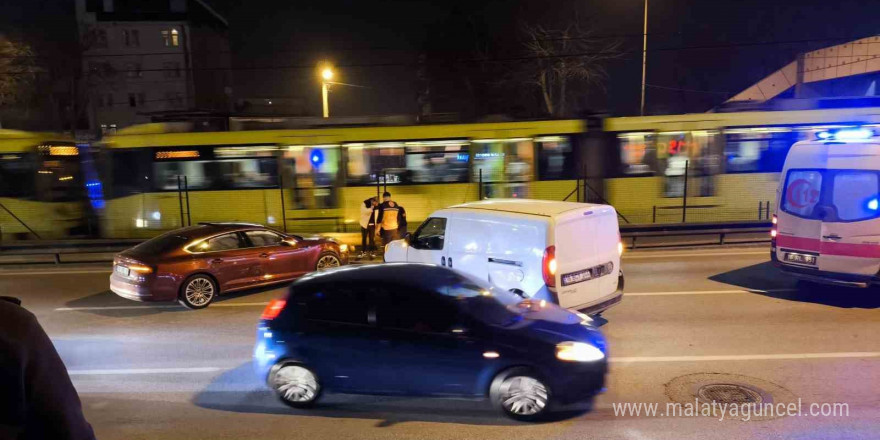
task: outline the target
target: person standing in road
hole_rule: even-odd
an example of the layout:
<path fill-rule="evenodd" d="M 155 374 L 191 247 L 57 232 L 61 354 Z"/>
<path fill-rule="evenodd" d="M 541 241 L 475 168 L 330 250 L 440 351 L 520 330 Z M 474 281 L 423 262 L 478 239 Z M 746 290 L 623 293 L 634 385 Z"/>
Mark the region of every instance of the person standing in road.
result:
<path fill-rule="evenodd" d="M 377 218 L 377 229 L 376 234 L 381 236 L 384 246 L 394 240 L 399 239 L 400 234 L 401 220 L 405 218 L 405 210 L 398 204 L 392 200 L 390 192 L 385 191 L 383 195 L 383 202 L 377 208 L 378 213 Z"/>
<path fill-rule="evenodd" d="M 378 201 L 377 197 L 372 197 L 364 201 L 360 209 L 360 217 L 359 222 L 361 227 L 362 237 L 362 250 L 358 258 L 364 258 L 369 255 L 371 258 L 374 256 L 376 249 L 375 243 L 376 221 Z"/>
<path fill-rule="evenodd" d="M 16 439 L 93 440 L 95 436 L 91 426 L 84 417 L 80 400 L 63 363 L 51 341 L 32 313 L 21 307 L 17 299 L 0 296 L 0 378 L 0 439 Z"/>

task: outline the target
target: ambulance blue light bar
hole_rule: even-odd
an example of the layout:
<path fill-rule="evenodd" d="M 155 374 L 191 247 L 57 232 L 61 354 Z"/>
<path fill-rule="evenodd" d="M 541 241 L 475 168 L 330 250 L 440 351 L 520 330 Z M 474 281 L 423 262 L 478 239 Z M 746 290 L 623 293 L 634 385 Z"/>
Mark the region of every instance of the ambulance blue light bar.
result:
<path fill-rule="evenodd" d="M 839 140 L 843 141 L 852 140 L 861 140 L 868 139 L 876 135 L 872 130 L 865 128 L 854 128 L 852 129 L 841 129 L 833 131 L 821 131 L 816 134 L 817 138 L 821 140 Z"/>

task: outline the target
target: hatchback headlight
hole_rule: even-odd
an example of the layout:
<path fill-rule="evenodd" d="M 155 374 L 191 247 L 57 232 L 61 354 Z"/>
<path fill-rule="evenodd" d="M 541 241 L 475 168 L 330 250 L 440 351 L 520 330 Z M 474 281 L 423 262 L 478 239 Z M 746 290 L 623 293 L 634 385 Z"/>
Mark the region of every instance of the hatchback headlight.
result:
<path fill-rule="evenodd" d="M 600 349 L 592 345 L 585 343 L 568 341 L 556 345 L 556 356 L 559 360 L 575 362 L 588 362 L 597 361 L 602 359 L 606 356 Z"/>

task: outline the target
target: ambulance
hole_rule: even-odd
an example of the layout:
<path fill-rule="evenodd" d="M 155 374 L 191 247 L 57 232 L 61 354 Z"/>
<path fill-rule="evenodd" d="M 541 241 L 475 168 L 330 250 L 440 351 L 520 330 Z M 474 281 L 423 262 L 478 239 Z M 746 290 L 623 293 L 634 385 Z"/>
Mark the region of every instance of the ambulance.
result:
<path fill-rule="evenodd" d="M 778 186 L 776 212 L 772 219 L 771 242 L 771 258 L 775 265 L 785 272 L 804 280 L 855 287 L 864 287 L 880 283 L 880 188 L 880 134 L 874 128 L 860 127 L 818 132 L 815 139 L 794 144 L 787 155 Z"/>

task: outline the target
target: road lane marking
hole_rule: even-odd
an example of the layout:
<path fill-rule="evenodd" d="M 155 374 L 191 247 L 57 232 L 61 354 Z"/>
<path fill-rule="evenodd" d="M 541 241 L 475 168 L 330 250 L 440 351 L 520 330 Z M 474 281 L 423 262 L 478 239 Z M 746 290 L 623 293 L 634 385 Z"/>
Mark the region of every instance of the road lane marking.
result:
<path fill-rule="evenodd" d="M 659 356 L 627 357 L 610 357 L 609 361 L 615 363 L 640 363 L 663 362 L 690 362 L 713 361 L 769 360 L 792 360 L 815 359 L 858 358 L 875 358 L 880 357 L 880 352 L 833 352 L 831 353 L 807 353 L 773 354 L 735 355 L 682 356 Z"/>
<path fill-rule="evenodd" d="M 757 251 L 730 252 L 698 253 L 668 253 L 650 253 L 640 254 L 624 253 L 622 257 L 624 259 L 640 259 L 663 258 L 686 257 L 700 257 L 723 256 L 752 255 L 765 255 L 769 258 L 770 253 L 769 248 L 767 250 Z"/>
<path fill-rule="evenodd" d="M 103 306 L 81 307 L 68 307 L 56 308 L 53 310 L 58 312 L 75 311 L 90 311 L 113 310 L 143 310 L 166 309 L 183 309 L 183 306 L 175 305 L 155 305 L 151 306 L 139 305 L 134 305 L 130 306 Z M 268 302 L 228 303 L 222 302 L 220 303 L 211 304 L 208 308 L 227 307 L 252 307 L 265 306 L 269 304 Z"/>
<path fill-rule="evenodd" d="M 107 375 L 137 375 L 160 374 L 181 374 L 204 373 L 211 373 L 224 370 L 219 367 L 196 367 L 194 368 L 164 368 L 142 369 L 105 369 L 83 370 L 71 370 L 67 372 L 72 376 Z"/>
<path fill-rule="evenodd" d="M 645 363 L 668 362 L 694 362 L 717 361 L 770 360 L 797 360 L 820 359 L 865 358 L 880 358 L 880 352 L 833 352 L 829 353 L 801 353 L 779 354 L 729 355 L 685 356 L 654 356 L 632 357 L 609 357 L 609 363 Z M 130 375 L 192 374 L 205 373 L 214 373 L 228 370 L 235 367 L 194 367 L 190 368 L 149 368 L 113 369 L 68 370 L 69 375 L 74 376 Z"/>
<path fill-rule="evenodd" d="M 753 293 L 772 293 L 793 292 L 798 290 L 796 289 L 786 288 L 788 289 L 769 289 L 765 290 L 755 289 L 725 290 L 689 291 L 671 291 L 649 292 L 625 292 L 623 296 L 669 296 L 692 295 L 715 295 L 730 294 Z M 130 306 L 103 306 L 81 307 L 68 307 L 56 308 L 53 310 L 59 312 L 78 311 L 129 310 L 179 309 L 183 306 L 175 305 L 155 305 L 151 306 L 137 305 Z M 207 309 L 215 308 L 230 307 L 259 307 L 268 305 L 270 302 L 247 302 L 239 303 L 221 302 L 212 304 Z"/>
<path fill-rule="evenodd" d="M 70 270 L 48 271 L 29 270 L 21 271 L 12 271 L 0 270 L 0 276 L 18 276 L 41 275 L 53 275 L 76 274 L 108 274 L 112 273 L 112 269 L 101 269 L 99 270 Z"/>
<path fill-rule="evenodd" d="M 671 291 L 649 292 L 624 292 L 624 296 L 663 296 L 686 295 L 716 295 L 721 294 L 762 293 L 773 293 L 792 292 L 797 291 L 797 289 L 789 288 L 785 288 L 781 289 L 768 289 L 764 290 L 760 289 L 719 290 L 693 291 Z"/>

